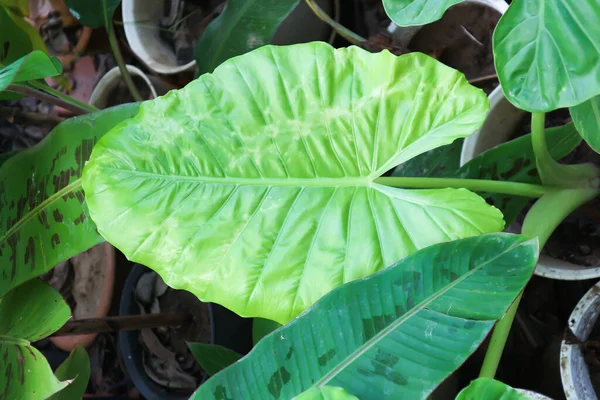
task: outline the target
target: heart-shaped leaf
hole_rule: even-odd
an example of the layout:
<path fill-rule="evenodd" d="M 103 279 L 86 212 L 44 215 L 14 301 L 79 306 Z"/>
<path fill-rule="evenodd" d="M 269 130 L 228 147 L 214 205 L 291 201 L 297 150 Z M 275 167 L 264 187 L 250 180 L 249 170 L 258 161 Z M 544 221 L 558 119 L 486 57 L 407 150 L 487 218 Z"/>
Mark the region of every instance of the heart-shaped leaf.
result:
<path fill-rule="evenodd" d="M 70 119 L 61 123 L 40 143 L 34 147 L 20 152 L 5 161 L 0 169 L 0 285 L 0 297 L 12 288 L 49 270 L 55 265 L 101 242 L 102 238 L 96 231 L 95 225 L 86 215 L 83 192 L 80 180 L 82 169 L 98 139 L 121 121 L 135 115 L 139 106 L 135 104 L 129 104 Z"/>
<path fill-rule="evenodd" d="M 0 91 L 5 90 L 10 84 L 26 83 L 24 82 L 60 75 L 62 72 L 62 66 L 59 60 L 54 57 L 50 57 L 40 50 L 35 50 L 30 53 L 13 62 L 0 70 Z"/>
<path fill-rule="evenodd" d="M 191 399 L 288 399 L 310 388 L 330 385 L 342 387 L 360 399 L 424 399 L 475 350 L 495 323 L 504 313 L 527 283 L 535 267 L 538 251 L 537 239 L 527 241 L 523 236 L 499 233 L 484 235 L 435 245 L 419 251 L 374 275 L 344 285 L 327 294 L 303 314 L 266 337 L 244 358 L 213 377 L 198 389 Z"/>
<path fill-rule="evenodd" d="M 463 2 L 465 0 L 383 0 L 383 4 L 387 15 L 393 22 L 399 26 L 413 26 L 424 25 L 439 20 L 443 15 L 445 11 L 453 5 Z"/>
<path fill-rule="evenodd" d="M 49 400 L 65 400 L 82 399 L 89 382 L 90 374 L 90 360 L 86 349 L 79 345 L 72 350 L 69 356 L 58 368 L 55 374 L 60 381 L 73 380 L 66 388 L 53 395 Z"/>
<path fill-rule="evenodd" d="M 570 108 L 570 113 L 574 123 L 578 131 L 592 149 L 593 149 L 600 154 L 600 96 L 596 96 L 576 106 Z"/>
<path fill-rule="evenodd" d="M 83 180 L 90 212 L 102 235 L 131 259 L 156 270 L 169 286 L 190 291 L 204 301 L 218 303 L 243 316 L 264 317 L 284 324 L 336 286 L 370 274 L 419 249 L 436 243 L 503 229 L 502 214 L 471 192 L 462 189 L 402 190 L 376 184 L 372 181 L 394 166 L 421 153 L 469 134 L 483 122 L 488 104 L 483 92 L 467 84 L 463 75 L 420 53 L 396 57 L 386 51 L 374 55 L 356 47 L 336 49 L 322 42 L 284 47 L 266 46 L 222 64 L 213 74 L 206 74 L 183 89 L 143 104 L 137 117 L 115 129 L 95 146 Z"/>
<path fill-rule="evenodd" d="M 521 109 L 533 112 L 545 112 L 561 108 L 574 106 L 600 94 L 600 58 L 591 55 L 600 53 L 600 8 L 596 0 L 521 0 L 513 2 L 500 20 L 495 30 L 493 40 L 495 65 L 502 88 L 508 100 Z"/>
<path fill-rule="evenodd" d="M 3 359 L 0 363 L 0 397 L 7 399 L 19 399 L 44 400 L 67 386 L 68 382 L 60 382 L 55 376 L 43 355 L 34 347 L 30 345 L 31 341 L 39 340 L 48 336 L 60 328 L 70 318 L 70 308 L 58 293 L 47 284 L 38 279 L 33 279 L 16 288 L 0 299 L 0 355 Z"/>
<path fill-rule="evenodd" d="M 323 386 L 325 387 L 312 388 L 293 398 L 293 400 L 359 400 L 357 397 L 351 394 L 344 389 L 339 387 L 331 386 Z"/>
<path fill-rule="evenodd" d="M 486 378 L 479 378 L 475 380 L 467 387 L 460 392 L 456 398 L 456 400 L 527 400 L 531 398 L 525 395 L 524 395 L 507 385 L 494 379 Z"/>
<path fill-rule="evenodd" d="M 228 0 L 224 11 L 207 28 L 195 46 L 195 57 L 199 75 L 208 72 L 212 72 L 219 65 L 228 59 L 248 52 L 259 47 L 270 43 L 278 26 L 294 9 L 300 0 Z"/>
<path fill-rule="evenodd" d="M 122 0 L 64 0 L 72 15 L 84 25 L 92 28 L 96 28 L 106 26 L 111 21 L 115 11 Z M 150 6 L 156 6 L 156 3 Z"/>

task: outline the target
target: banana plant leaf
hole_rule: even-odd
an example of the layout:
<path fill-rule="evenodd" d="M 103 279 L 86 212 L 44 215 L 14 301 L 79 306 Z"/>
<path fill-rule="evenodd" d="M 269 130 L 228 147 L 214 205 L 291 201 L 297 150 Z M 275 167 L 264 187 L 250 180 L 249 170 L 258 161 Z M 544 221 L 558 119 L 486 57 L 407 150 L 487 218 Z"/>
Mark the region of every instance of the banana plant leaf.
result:
<path fill-rule="evenodd" d="M 69 382 L 61 382 L 57 379 L 45 358 L 30 342 L 45 338 L 60 328 L 70 317 L 70 308 L 58 293 L 47 284 L 38 279 L 33 279 L 16 288 L 0 299 L 0 354 L 2 358 L 0 365 L 0 399 L 13 399 L 44 400 L 67 386 Z"/>
<path fill-rule="evenodd" d="M 13 62 L 0 70 L 0 92 L 4 90 L 11 84 L 23 83 L 30 81 L 58 75 L 62 74 L 62 66 L 59 60 L 54 57 L 50 57 L 40 50 L 35 50 L 30 53 Z"/>
<path fill-rule="evenodd" d="M 198 75 L 213 71 L 219 65 L 230 58 L 244 54 L 259 47 L 270 43 L 279 25 L 294 9 L 300 0 L 228 0 L 224 11 L 213 21 L 209 25 L 197 43 L 195 49 L 195 58 L 197 62 L 197 71 Z"/>
<path fill-rule="evenodd" d="M 373 54 L 356 47 L 337 49 L 320 42 L 283 47 L 265 46 L 229 61 L 180 90 L 143 104 L 137 117 L 111 131 L 96 146 L 84 171 L 83 183 L 91 216 L 102 235 L 130 259 L 156 270 L 170 287 L 191 291 L 203 301 L 219 303 L 242 316 L 265 318 L 285 324 L 330 290 L 346 282 L 369 275 L 419 249 L 436 243 L 503 229 L 502 214 L 473 193 L 463 189 L 401 190 L 372 182 L 389 169 L 424 152 L 466 136 L 483 123 L 488 105 L 484 92 L 468 84 L 462 74 L 419 52 L 397 57 L 386 51 Z"/>
<path fill-rule="evenodd" d="M 528 0 L 526 1 L 514 1 L 500 20 L 493 35 L 493 46 L 496 70 L 505 95 L 509 101 L 521 109 L 533 112 L 546 112 L 560 108 L 575 106 L 600 94 L 600 59 L 594 55 L 600 53 L 600 9 L 597 0 Z"/>
<path fill-rule="evenodd" d="M 506 384 L 496 380 L 488 378 L 479 378 L 475 380 L 467 387 L 460 392 L 456 398 L 456 400 L 529 400 L 529 397 L 520 393 Z"/>
<path fill-rule="evenodd" d="M 360 400 L 355 396 L 354 396 L 342 388 L 338 387 L 330 386 L 325 386 L 318 388 L 312 388 L 301 394 L 293 398 L 293 400 Z"/>
<path fill-rule="evenodd" d="M 289 399 L 311 388 L 330 385 L 341 387 L 360 399 L 424 399 L 475 350 L 527 283 L 534 270 L 538 253 L 537 239 L 528 240 L 522 236 L 501 233 L 482 235 L 428 247 L 369 277 L 346 284 L 331 291 L 300 316 L 267 336 L 244 358 L 216 375 L 201 386 L 191 400 L 224 399 Z"/>
<path fill-rule="evenodd" d="M 453 5 L 463 2 L 465 0 L 383 0 L 383 4 L 387 15 L 393 22 L 399 26 L 413 26 L 424 25 L 439 20 L 443 15 L 445 11 Z"/>
<path fill-rule="evenodd" d="M 34 147 L 21 151 L 4 162 L 0 170 L 0 276 L 0 297 L 12 288 L 49 270 L 55 265 L 103 241 L 94 224 L 86 214 L 85 199 L 80 180 L 82 169 L 89 156 L 96 141 L 110 129 L 123 120 L 136 114 L 138 104 L 129 104 L 78 117 L 68 119 L 57 126 L 44 140 Z"/>
<path fill-rule="evenodd" d="M 89 383 L 90 373 L 90 360 L 86 349 L 79 345 L 72 350 L 69 356 L 57 369 L 55 374 L 58 379 L 62 381 L 72 380 L 68 386 L 52 396 L 49 400 L 67 400 L 82 399 Z"/>

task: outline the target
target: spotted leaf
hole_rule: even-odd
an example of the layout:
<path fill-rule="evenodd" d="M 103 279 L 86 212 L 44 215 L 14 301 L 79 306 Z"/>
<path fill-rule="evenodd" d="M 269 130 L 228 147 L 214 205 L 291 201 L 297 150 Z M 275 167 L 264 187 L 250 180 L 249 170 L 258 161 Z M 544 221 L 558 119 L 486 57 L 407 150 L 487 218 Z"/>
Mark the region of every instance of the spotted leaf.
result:
<path fill-rule="evenodd" d="M 535 267 L 538 251 L 537 239 L 527 240 L 522 236 L 500 233 L 485 235 L 438 244 L 421 250 L 369 277 L 346 284 L 328 293 L 302 315 L 267 336 L 244 358 L 211 378 L 196 391 L 191 400 L 221 399 L 289 399 L 311 388 L 320 388 L 328 385 L 341 387 L 360 399 L 424 399 L 478 347 L 494 324 L 505 312 L 529 280 Z"/>

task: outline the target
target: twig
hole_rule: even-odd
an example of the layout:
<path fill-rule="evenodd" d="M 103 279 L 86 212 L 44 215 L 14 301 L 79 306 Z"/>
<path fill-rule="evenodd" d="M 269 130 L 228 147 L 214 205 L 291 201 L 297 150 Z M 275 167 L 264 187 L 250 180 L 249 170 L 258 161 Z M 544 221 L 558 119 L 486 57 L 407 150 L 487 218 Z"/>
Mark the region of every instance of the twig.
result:
<path fill-rule="evenodd" d="M 75 320 L 69 321 L 51 336 L 71 336 L 83 334 L 123 331 L 138 330 L 148 328 L 154 328 L 168 326 L 179 326 L 187 322 L 190 318 L 189 314 L 171 313 L 161 313 L 157 314 L 149 314 L 141 315 L 95 318 Z"/>
<path fill-rule="evenodd" d="M 11 122 L 24 123 L 33 123 L 42 125 L 46 125 L 53 127 L 64 121 L 64 118 L 55 115 L 24 111 L 17 108 L 11 107 L 0 107 L 0 118 L 5 119 Z"/>
<path fill-rule="evenodd" d="M 476 83 L 485 81 L 489 80 L 498 79 L 498 78 L 497 74 L 490 74 L 492 75 L 488 75 L 475 78 L 468 80 L 468 83 L 473 84 L 471 83 Z"/>
<path fill-rule="evenodd" d="M 328 24 L 341 36 L 351 43 L 355 45 L 359 45 L 364 42 L 366 42 L 366 39 L 343 26 L 335 21 L 328 15 L 312 0 L 305 0 L 307 4 L 317 16 L 323 21 Z"/>
<path fill-rule="evenodd" d="M 64 100 L 61 98 L 53 96 L 44 92 L 25 85 L 11 85 L 5 90 L 37 98 L 43 101 L 53 104 L 57 106 L 62 107 L 72 112 L 76 115 L 81 115 L 89 113 L 90 111 L 86 109 L 72 103 Z"/>
<path fill-rule="evenodd" d="M 141 102 L 143 100 L 132 79 L 126 67 L 124 60 L 120 51 L 117 39 L 115 34 L 113 25 L 112 21 L 108 20 L 106 14 L 106 10 L 104 9 L 106 24 L 107 34 L 108 32 L 109 43 L 118 66 L 121 73 L 122 78 L 129 90 L 132 96 L 136 102 Z"/>
<path fill-rule="evenodd" d="M 334 21 L 339 24 L 340 14 L 340 0 L 334 0 Z M 328 43 L 332 45 L 335 39 L 337 32 L 334 28 L 332 30 Z"/>

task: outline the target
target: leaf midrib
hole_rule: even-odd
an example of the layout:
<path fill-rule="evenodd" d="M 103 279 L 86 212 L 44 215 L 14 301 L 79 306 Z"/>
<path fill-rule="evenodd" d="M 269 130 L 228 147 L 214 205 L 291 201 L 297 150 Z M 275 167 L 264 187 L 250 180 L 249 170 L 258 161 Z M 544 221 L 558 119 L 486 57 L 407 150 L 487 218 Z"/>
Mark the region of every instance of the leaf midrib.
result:
<path fill-rule="evenodd" d="M 3 243 L 13 234 L 36 215 L 44 209 L 60 198 L 61 198 L 66 194 L 72 191 L 81 185 L 81 180 L 79 177 L 77 180 L 61 189 L 47 198 L 31 210 L 22 218 L 18 221 L 0 237 L 0 243 Z"/>
<path fill-rule="evenodd" d="M 311 387 L 321 387 L 326 385 L 334 378 L 374 346 L 381 340 L 420 311 L 424 309 L 432 302 L 475 273 L 479 271 L 487 265 L 517 247 L 524 245 L 528 241 L 525 241 L 514 244 L 504 251 L 498 254 L 494 257 L 484 262 L 448 285 L 441 290 L 437 292 L 425 299 L 416 306 L 378 333 L 352 353 L 327 374 L 318 381 L 314 383 Z"/>

